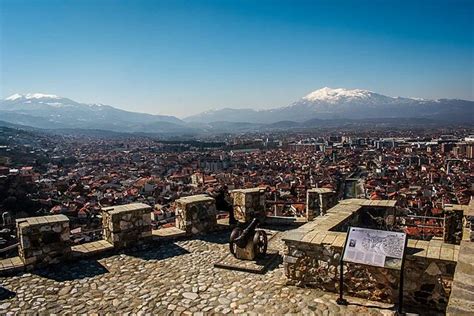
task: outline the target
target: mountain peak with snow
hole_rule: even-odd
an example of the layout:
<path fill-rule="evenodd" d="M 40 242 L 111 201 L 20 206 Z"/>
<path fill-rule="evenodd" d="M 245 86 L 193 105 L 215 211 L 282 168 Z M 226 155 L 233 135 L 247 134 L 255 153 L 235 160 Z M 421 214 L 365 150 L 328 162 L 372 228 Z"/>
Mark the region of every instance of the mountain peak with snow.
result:
<path fill-rule="evenodd" d="M 60 99 L 61 97 L 52 94 L 34 93 L 29 93 L 24 95 L 17 93 L 14 94 L 6 98 L 5 100 L 12 101 L 18 100 L 21 99 L 28 99 L 26 100 L 35 99 Z"/>
<path fill-rule="evenodd" d="M 19 99 L 21 99 L 23 96 L 20 94 L 16 93 L 4 99 L 6 100 L 13 101 Z"/>
<path fill-rule="evenodd" d="M 473 117 L 474 101 L 444 99 L 434 100 L 414 98 L 387 96 L 370 90 L 323 87 L 308 94 L 296 101 L 283 107 L 263 110 L 243 109 L 224 109 L 203 113 L 186 118 L 187 122 L 197 122 L 208 123 L 218 121 L 262 123 L 273 123 L 283 121 L 305 122 L 310 119 L 330 120 L 388 118 L 426 118 L 445 121 L 449 118 L 458 121 L 468 121 L 467 118 Z"/>
<path fill-rule="evenodd" d="M 333 88 L 325 87 L 314 91 L 303 97 L 303 100 L 314 102 L 318 101 L 330 103 L 335 103 L 343 101 L 351 101 L 364 100 L 371 97 L 376 94 L 372 91 L 360 89 L 355 89 Z"/>
<path fill-rule="evenodd" d="M 15 124 L 41 128 L 53 129 L 56 128 L 101 129 L 123 132 L 127 128 L 132 132 L 136 131 L 141 132 L 156 131 L 165 132 L 172 128 L 180 129 L 183 122 L 177 118 L 172 116 L 156 115 L 126 111 L 108 105 L 98 104 L 91 104 L 81 103 L 68 98 L 51 94 L 39 93 L 30 93 L 24 94 L 16 93 L 4 99 L 0 99 L 0 125 L 2 120 L 3 121 Z"/>

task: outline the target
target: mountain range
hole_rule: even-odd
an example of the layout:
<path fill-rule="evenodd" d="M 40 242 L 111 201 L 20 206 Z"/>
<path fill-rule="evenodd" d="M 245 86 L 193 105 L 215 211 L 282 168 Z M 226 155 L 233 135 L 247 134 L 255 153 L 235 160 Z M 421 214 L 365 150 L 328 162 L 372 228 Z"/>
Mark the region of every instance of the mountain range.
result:
<path fill-rule="evenodd" d="M 154 115 L 121 110 L 111 106 L 100 104 L 86 104 L 77 102 L 67 98 L 60 97 L 55 95 L 35 93 L 22 95 L 15 94 L 5 99 L 0 102 L 0 119 L 6 121 L 17 124 L 26 125 L 41 128 L 76 128 L 114 130 L 123 131 L 123 129 L 129 129 L 134 130 L 143 125 L 153 125 L 157 122 L 168 123 L 172 126 L 178 124 L 183 124 L 181 120 L 173 116 Z"/>
<path fill-rule="evenodd" d="M 268 110 L 238 109 L 227 108 L 209 111 L 186 118 L 185 121 L 192 122 L 202 122 L 225 121 L 259 123 L 273 123 L 281 121 L 289 121 L 302 122 L 314 118 L 326 120 L 386 118 L 424 118 L 443 121 L 450 120 L 462 122 L 472 122 L 474 118 L 474 102 L 470 101 L 454 99 L 443 99 L 431 100 L 415 98 L 391 97 L 379 94 L 371 91 L 359 89 L 333 89 L 326 87 L 310 93 L 299 100 L 287 106 Z"/>
<path fill-rule="evenodd" d="M 15 94 L 0 101 L 0 121 L 43 129 L 89 129 L 122 132 L 160 134 L 194 134 L 218 132 L 231 132 L 253 130 L 303 128 L 323 126 L 337 126 L 342 124 L 372 121 L 397 123 L 396 122 L 448 122 L 474 124 L 474 101 L 451 99 L 443 99 L 433 100 L 385 96 L 371 91 L 358 89 L 333 89 L 325 87 L 310 93 L 299 100 L 285 107 L 263 110 L 222 108 L 224 109 L 208 111 L 182 119 L 171 116 L 146 114 L 122 110 L 109 105 L 80 103 L 67 98 L 49 94 Z"/>

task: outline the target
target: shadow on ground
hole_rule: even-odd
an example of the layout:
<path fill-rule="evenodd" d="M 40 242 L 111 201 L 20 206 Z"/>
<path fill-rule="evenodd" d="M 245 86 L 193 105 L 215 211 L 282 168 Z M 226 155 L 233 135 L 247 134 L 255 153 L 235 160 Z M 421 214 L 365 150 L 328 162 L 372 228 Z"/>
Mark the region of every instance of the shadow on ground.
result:
<path fill-rule="evenodd" d="M 415 254 L 423 251 L 424 249 L 419 248 L 407 247 L 405 251 L 405 254 L 408 255 L 415 255 Z"/>
<path fill-rule="evenodd" d="M 229 229 L 227 230 L 209 233 L 205 235 L 200 235 L 192 236 L 192 239 L 196 239 L 211 243 L 222 244 L 228 244 L 229 242 L 230 235 L 233 230 Z M 297 227 L 293 226 L 267 226 L 269 227 L 263 226 L 257 228 L 260 229 L 268 229 L 272 231 L 278 232 L 282 232 L 291 230 Z M 273 233 L 267 231 L 268 238 L 269 240 L 277 234 Z M 247 227 L 244 225 L 239 225 L 240 229 L 244 229 Z"/>
<path fill-rule="evenodd" d="M 363 304 L 354 302 L 350 302 L 350 298 L 348 298 L 348 302 L 347 305 L 357 306 L 369 308 L 373 308 L 385 310 L 395 310 L 395 306 L 382 307 L 382 306 L 367 304 Z"/>
<path fill-rule="evenodd" d="M 230 232 L 232 232 L 229 230 L 227 231 L 215 232 L 204 235 L 194 236 L 194 239 L 196 239 L 211 243 L 220 244 L 225 244 L 229 243 Z"/>
<path fill-rule="evenodd" d="M 3 287 L 0 287 L 0 301 L 8 299 L 10 299 L 16 296 L 16 293 L 7 289 Z"/>
<path fill-rule="evenodd" d="M 271 271 L 277 268 L 278 268 L 279 265 L 283 263 L 283 257 L 280 255 L 278 255 L 276 259 L 271 262 L 271 264 L 267 267 L 266 272 Z"/>
<path fill-rule="evenodd" d="M 45 268 L 37 269 L 31 272 L 42 277 L 54 280 L 60 282 L 64 281 L 81 279 L 93 277 L 104 274 L 110 272 L 104 266 L 97 261 L 92 259 L 87 259 L 74 262 L 69 262 L 61 264 L 49 266 Z"/>
<path fill-rule="evenodd" d="M 145 260 L 162 260 L 173 257 L 184 255 L 190 253 L 189 251 L 172 242 L 160 243 L 162 244 L 150 246 L 145 249 L 141 250 L 135 250 L 125 251 L 124 254 L 137 258 Z"/>

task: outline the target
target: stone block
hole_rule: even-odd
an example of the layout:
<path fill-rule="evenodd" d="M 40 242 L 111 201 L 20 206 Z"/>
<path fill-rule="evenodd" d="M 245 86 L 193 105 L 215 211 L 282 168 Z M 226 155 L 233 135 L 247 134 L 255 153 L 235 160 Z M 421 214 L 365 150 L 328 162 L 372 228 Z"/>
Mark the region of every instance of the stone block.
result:
<path fill-rule="evenodd" d="M 233 210 L 235 219 L 241 223 L 245 223 L 250 221 L 254 218 L 260 219 L 259 221 L 263 222 L 266 216 L 265 209 L 265 193 L 263 189 L 259 188 L 252 188 L 250 189 L 243 189 L 233 190 L 231 193 L 233 200 Z"/>
<path fill-rule="evenodd" d="M 42 266 L 62 261 L 69 258 L 71 253 L 70 231 L 69 226 L 69 219 L 64 215 L 49 216 L 26 218 L 19 219 L 16 221 L 19 244 L 19 257 L 25 265 L 29 265 Z"/>
<path fill-rule="evenodd" d="M 312 221 L 315 217 L 326 214 L 326 211 L 332 207 L 337 204 L 336 195 L 334 191 L 330 189 L 324 188 L 315 188 L 307 190 L 306 207 L 306 216 L 308 221 Z"/>
<path fill-rule="evenodd" d="M 142 238 L 148 237 L 152 236 L 152 232 L 150 231 L 146 231 L 148 232 L 143 232 L 141 235 Z"/>
<path fill-rule="evenodd" d="M 188 234 L 202 234 L 214 230 L 217 225 L 217 214 L 215 202 L 215 199 L 206 195 L 196 195 L 192 196 L 184 197 L 175 201 L 176 227 L 179 229 L 184 231 Z"/>
<path fill-rule="evenodd" d="M 102 208 L 103 228 L 103 238 L 110 243 L 116 248 L 124 248 L 135 245 L 138 242 L 143 239 L 151 236 L 152 229 L 151 224 L 151 216 L 152 208 L 148 205 L 140 203 L 131 204 Z M 146 220 L 146 218 L 150 218 L 150 220 Z"/>
<path fill-rule="evenodd" d="M 286 255 L 283 259 L 285 263 L 289 263 L 292 264 L 296 263 L 297 259 L 297 258 L 293 256 Z"/>
<path fill-rule="evenodd" d="M 463 227 L 463 209 L 451 209 L 447 210 L 445 209 L 443 237 L 444 237 L 444 242 L 452 244 L 460 244 L 462 239 Z"/>

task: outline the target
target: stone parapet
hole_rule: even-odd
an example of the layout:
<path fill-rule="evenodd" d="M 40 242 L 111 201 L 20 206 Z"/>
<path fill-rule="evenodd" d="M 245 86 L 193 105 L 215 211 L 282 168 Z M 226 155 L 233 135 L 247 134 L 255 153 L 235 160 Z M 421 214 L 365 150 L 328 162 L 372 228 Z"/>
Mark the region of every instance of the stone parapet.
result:
<path fill-rule="evenodd" d="M 327 210 L 334 206 L 337 202 L 336 195 L 334 191 L 330 189 L 326 188 L 315 188 L 307 190 L 306 205 L 306 216 L 308 221 L 312 220 L 316 217 L 325 214 Z"/>
<path fill-rule="evenodd" d="M 474 216 L 469 218 L 468 217 L 469 225 L 469 233 L 468 237 L 471 242 L 474 242 Z"/>
<path fill-rule="evenodd" d="M 19 256 L 23 263 L 28 266 L 31 265 L 38 266 L 57 263 L 70 257 L 71 251 L 69 220 L 65 215 L 50 216 L 23 218 L 16 221 L 19 244 Z"/>
<path fill-rule="evenodd" d="M 347 226 L 357 226 L 358 215 L 368 208 L 385 209 L 389 212 L 395 205 L 395 201 L 374 201 L 359 199 L 342 200 L 338 205 L 328 210 L 327 214 L 317 217 L 312 221 L 288 233 L 282 238 L 286 245 L 284 260 L 285 273 L 290 282 L 298 285 L 319 288 L 327 291 L 338 292 L 339 288 L 339 261 L 347 234 Z M 454 271 L 459 253 L 459 246 L 432 239 L 431 241 L 409 240 L 406 248 L 404 299 L 407 304 L 425 306 L 441 311 L 445 309 L 449 297 Z M 353 296 L 390 303 L 396 303 L 398 298 L 398 287 L 400 279 L 400 271 L 351 263 L 344 263 L 344 293 Z"/>
<path fill-rule="evenodd" d="M 467 208 L 466 212 L 464 212 L 466 224 L 467 232 L 467 239 L 471 241 L 472 243 L 474 240 L 474 199 L 471 199 L 471 200 Z"/>
<path fill-rule="evenodd" d="M 467 206 L 463 205 L 454 205 L 450 204 L 445 206 L 444 211 L 444 218 L 443 237 L 445 242 L 459 245 L 462 239 L 463 231 L 463 222 L 464 214 L 467 210 Z"/>
<path fill-rule="evenodd" d="M 193 196 L 184 197 L 175 201 L 176 227 L 181 230 L 185 231 L 188 234 L 199 234 L 211 231 L 215 229 L 217 225 L 217 214 L 215 202 L 215 199 L 206 195 L 195 195 Z"/>
<path fill-rule="evenodd" d="M 322 242 L 318 244 L 299 242 L 286 242 L 287 247 L 284 258 L 284 271 L 290 282 L 298 285 L 316 288 L 337 293 L 339 289 L 339 262 L 345 238 L 345 233 L 341 233 L 341 238 L 337 235 L 319 236 L 322 240 L 326 239 L 328 243 Z M 413 255 L 408 255 L 405 262 L 405 275 L 404 298 L 406 304 L 417 306 L 426 306 L 441 311 L 445 309 L 448 301 L 456 262 L 453 257 L 449 260 L 438 259 Z M 344 263 L 344 293 L 351 296 L 389 303 L 396 303 L 398 299 L 398 288 L 400 280 L 400 271 L 350 263 Z M 421 251 L 416 248 L 410 248 L 406 250 L 412 252 Z M 329 240 L 334 240 L 333 244 Z"/>
<path fill-rule="evenodd" d="M 103 238 L 116 248 L 123 248 L 135 245 L 140 241 L 148 238 L 152 236 L 151 217 L 152 208 L 148 205 L 140 203 L 135 203 L 131 204 L 117 206 L 102 208 L 103 232 Z"/>
<path fill-rule="evenodd" d="M 446 310 L 446 315 L 474 315 L 474 264 L 473 260 L 474 256 L 474 243 L 470 241 L 464 240 L 461 243 L 459 253 L 458 263 L 455 271 L 451 294 L 449 300 L 448 306 Z"/>
<path fill-rule="evenodd" d="M 241 189 L 233 190 L 231 193 L 233 200 L 233 210 L 235 219 L 240 222 L 245 223 L 250 221 L 254 218 L 259 219 L 260 223 L 264 221 L 266 216 L 265 211 L 265 191 L 261 188 L 253 188 L 249 189 Z"/>

